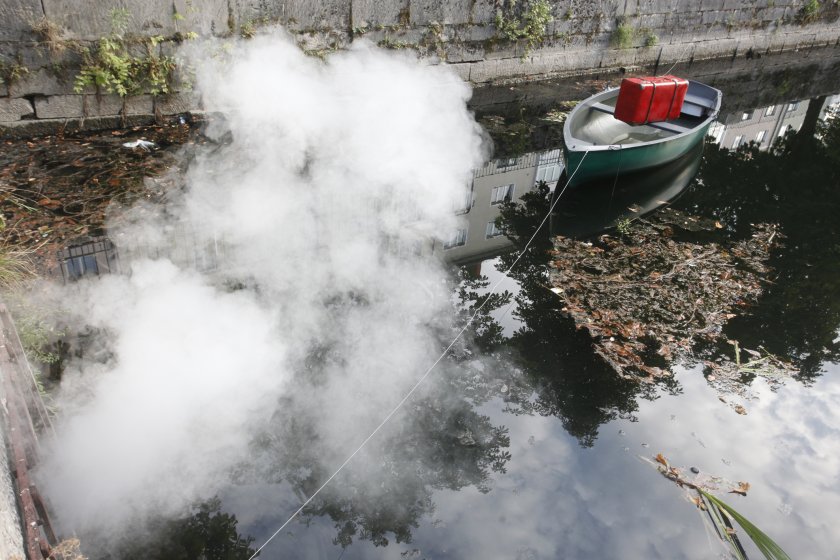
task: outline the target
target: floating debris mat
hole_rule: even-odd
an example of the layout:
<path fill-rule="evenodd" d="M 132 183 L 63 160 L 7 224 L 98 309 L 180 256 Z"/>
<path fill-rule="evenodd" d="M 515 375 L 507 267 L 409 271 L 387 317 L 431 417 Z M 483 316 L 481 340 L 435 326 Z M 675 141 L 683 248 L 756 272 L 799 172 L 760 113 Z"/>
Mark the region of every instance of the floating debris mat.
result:
<path fill-rule="evenodd" d="M 589 242 L 562 237 L 555 237 L 550 276 L 551 289 L 564 301 L 563 311 L 571 317 L 579 329 L 586 329 L 593 339 L 594 351 L 622 377 L 648 381 L 670 374 L 666 366 L 678 356 L 690 354 L 693 342 L 725 340 L 722 329 L 724 323 L 749 307 L 760 295 L 769 270 L 766 264 L 774 245 L 781 237 L 774 225 L 762 224 L 752 226 L 752 237 L 738 241 L 719 241 L 681 240 L 680 237 L 720 237 L 705 232 L 701 235 L 685 233 L 721 228 L 719 223 L 668 210 L 651 219 L 622 224 L 614 234 L 601 236 Z"/>
<path fill-rule="evenodd" d="M 128 130 L 91 133 L 73 137 L 50 136 L 28 140 L 5 140 L 0 145 L 0 244 L 31 252 L 41 272 L 56 268 L 55 255 L 75 240 L 103 234 L 106 220 L 113 217 L 115 209 L 122 205 L 130 205 L 140 200 L 150 203 L 161 202 L 171 191 L 180 189 L 184 156 L 179 155 L 182 146 L 205 142 L 202 136 L 184 124 L 154 127 L 139 127 Z"/>

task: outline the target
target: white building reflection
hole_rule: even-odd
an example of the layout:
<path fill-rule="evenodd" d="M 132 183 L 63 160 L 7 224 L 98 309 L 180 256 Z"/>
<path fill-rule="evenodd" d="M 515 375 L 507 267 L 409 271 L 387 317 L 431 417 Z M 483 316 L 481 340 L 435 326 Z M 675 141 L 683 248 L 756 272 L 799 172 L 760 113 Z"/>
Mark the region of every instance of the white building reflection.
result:
<path fill-rule="evenodd" d="M 562 150 L 558 148 L 548 151 L 528 153 L 522 156 L 492 160 L 474 172 L 472 184 L 464 200 L 464 205 L 455 211 L 463 217 L 462 226 L 448 234 L 437 249 L 442 250 L 447 260 L 463 263 L 479 260 L 498 253 L 511 245 L 510 240 L 503 236 L 496 223 L 502 203 L 510 201 L 516 202 L 526 193 L 532 190 L 541 180 L 554 187 L 563 170 Z"/>
<path fill-rule="evenodd" d="M 779 138 L 791 131 L 798 131 L 803 124 L 808 106 L 808 99 L 766 106 L 754 109 L 734 112 L 727 115 L 720 121 L 712 124 L 708 132 L 715 143 L 724 148 L 734 150 L 753 141 L 763 151 L 769 150 L 770 146 Z M 840 104 L 840 94 L 826 98 L 821 110 L 820 121 L 834 116 Z"/>

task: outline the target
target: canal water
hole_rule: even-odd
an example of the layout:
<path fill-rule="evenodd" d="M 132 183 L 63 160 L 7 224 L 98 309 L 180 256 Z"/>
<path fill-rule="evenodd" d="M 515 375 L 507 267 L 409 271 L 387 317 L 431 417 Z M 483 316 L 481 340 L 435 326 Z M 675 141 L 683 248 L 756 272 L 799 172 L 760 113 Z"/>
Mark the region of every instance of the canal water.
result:
<path fill-rule="evenodd" d="M 564 193 L 550 224 L 556 234 L 592 235 L 662 204 L 721 223 L 720 235 L 739 240 L 750 234 L 750 224 L 778 223 L 785 243 L 770 257 L 773 271 L 764 296 L 724 326 L 724 333 L 743 347 L 761 349 L 793 363 L 799 374 L 782 380 L 747 374 L 725 391 L 708 379 L 701 359 L 711 359 L 726 349 L 712 347 L 695 349 L 699 357 L 673 366 L 673 377 L 653 385 L 622 379 L 594 356 L 588 338 L 562 312 L 560 300 L 544 286 L 549 258 L 541 250 L 531 250 L 508 275 L 503 272 L 515 259 L 517 246 L 505 241 L 489 225 L 491 221 L 524 237 L 542 218 L 543 212 L 521 213 L 514 224 L 482 216 L 478 231 L 465 236 L 449 249 L 458 253 L 452 274 L 461 278 L 464 306 L 499 280 L 507 295 L 495 299 L 468 343 L 456 345 L 451 362 L 433 373 L 438 379 L 417 396 L 400 413 L 405 418 L 384 429 L 377 456 L 361 454 L 307 508 L 269 543 L 260 558 L 373 559 L 375 558 L 722 558 L 728 557 L 706 516 L 687 497 L 689 493 L 661 475 L 652 461 L 659 452 L 691 480 L 719 480 L 719 495 L 796 558 L 833 558 L 840 549 L 840 118 L 831 119 L 839 97 L 785 98 L 724 113 L 703 150 L 652 181 L 617 182 L 587 193 Z M 219 551 L 219 558 L 247 558 L 273 534 L 330 473 L 312 471 L 317 451 L 306 417 L 318 411 L 291 411 L 278 421 L 274 440 L 264 442 L 264 471 L 239 473 L 238 482 L 180 522 L 162 522 L 155 544 L 121 552 L 120 557 L 188 558 L 199 542 Z M 498 161 L 494 165 L 514 172 L 518 161 L 534 161 L 530 185 L 517 185 L 514 201 L 531 188 L 535 178 L 555 179 L 560 170 L 551 155 L 559 149 L 558 124 L 543 113 L 495 121 Z M 749 482 L 747 496 L 727 492 L 739 482 Z M 474 190 L 473 212 L 491 193 Z M 741 537 L 750 559 L 760 557 L 748 538 Z M 537 249 L 549 245 L 547 234 L 536 241 Z"/>

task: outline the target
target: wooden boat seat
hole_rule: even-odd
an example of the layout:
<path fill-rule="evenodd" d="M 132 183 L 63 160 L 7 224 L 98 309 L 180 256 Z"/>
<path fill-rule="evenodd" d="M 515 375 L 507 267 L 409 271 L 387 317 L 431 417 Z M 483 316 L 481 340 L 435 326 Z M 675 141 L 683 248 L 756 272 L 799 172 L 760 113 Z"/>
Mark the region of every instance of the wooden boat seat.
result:
<path fill-rule="evenodd" d="M 690 130 L 694 127 L 688 127 L 672 122 L 663 121 L 663 122 L 646 123 L 646 126 L 648 126 L 675 133 L 676 134 L 680 134 Z M 591 105 L 591 109 L 614 115 L 615 107 L 604 104 L 605 103 L 596 102 Z"/>

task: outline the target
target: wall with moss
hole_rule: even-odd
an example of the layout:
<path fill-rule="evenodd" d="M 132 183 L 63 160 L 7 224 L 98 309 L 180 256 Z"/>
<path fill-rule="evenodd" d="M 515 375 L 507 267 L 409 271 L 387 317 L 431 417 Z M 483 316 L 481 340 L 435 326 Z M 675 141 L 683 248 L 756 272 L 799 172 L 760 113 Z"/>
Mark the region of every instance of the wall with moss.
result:
<path fill-rule="evenodd" d="M 550 75 L 581 74 L 646 66 L 666 70 L 673 62 L 728 57 L 758 60 L 765 55 L 810 49 L 816 47 L 840 48 L 840 2 L 836 0 L 518 0 L 329 0 L 152 0 L 131 3 L 126 0 L 0 0 L 0 134 L 13 134 L 20 129 L 32 134 L 54 130 L 58 126 L 75 128 L 125 125 L 201 109 L 201 99 L 178 76 L 178 62 L 174 55 L 179 42 L 210 37 L 249 38 L 268 25 L 281 24 L 291 31 L 303 49 L 319 57 L 363 38 L 390 49 L 411 49 L 450 65 L 465 79 L 477 84 Z M 121 49 L 118 59 L 133 73 L 125 88 L 115 87 L 98 66 L 107 48 Z"/>

